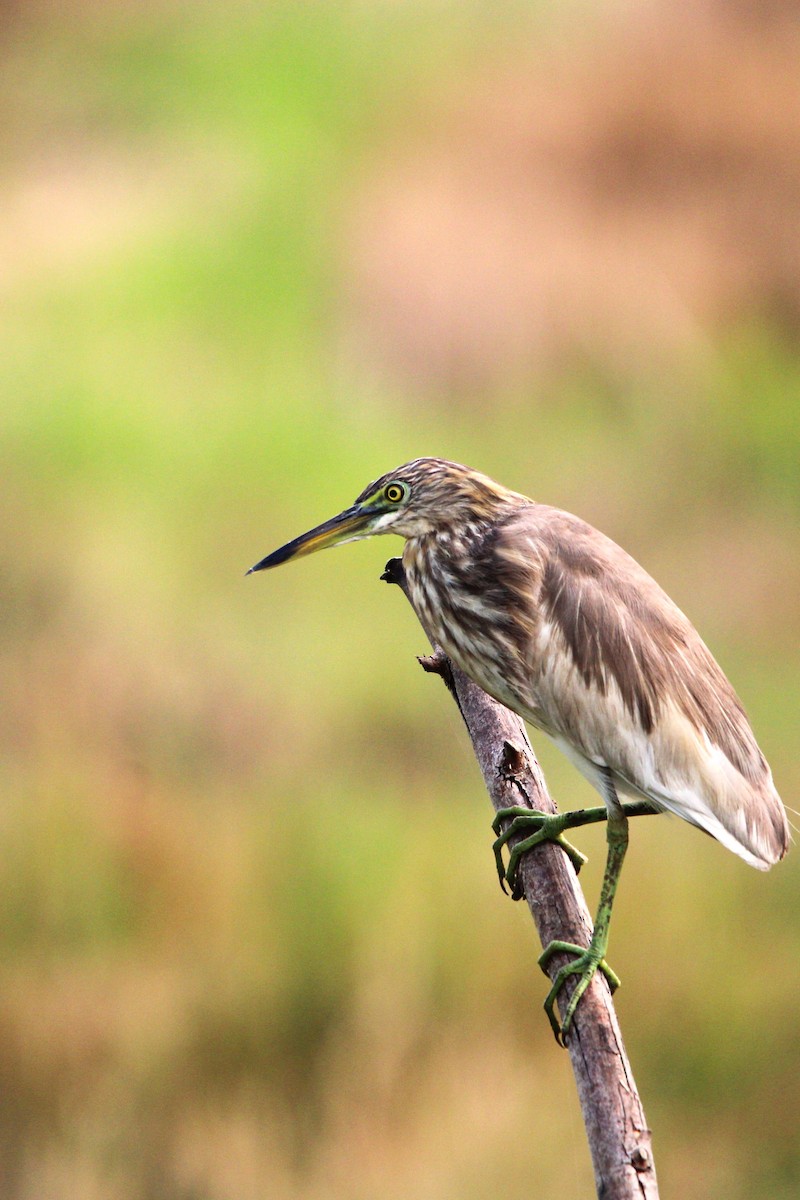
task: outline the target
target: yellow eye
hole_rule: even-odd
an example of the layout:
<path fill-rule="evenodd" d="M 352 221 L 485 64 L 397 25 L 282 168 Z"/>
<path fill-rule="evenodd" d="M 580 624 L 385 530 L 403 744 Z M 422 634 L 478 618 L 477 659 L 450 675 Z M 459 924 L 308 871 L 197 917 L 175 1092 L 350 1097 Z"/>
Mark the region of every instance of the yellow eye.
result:
<path fill-rule="evenodd" d="M 405 493 L 403 487 L 396 483 L 392 483 L 386 487 L 384 493 L 385 499 L 391 503 L 399 503 L 404 497 Z"/>

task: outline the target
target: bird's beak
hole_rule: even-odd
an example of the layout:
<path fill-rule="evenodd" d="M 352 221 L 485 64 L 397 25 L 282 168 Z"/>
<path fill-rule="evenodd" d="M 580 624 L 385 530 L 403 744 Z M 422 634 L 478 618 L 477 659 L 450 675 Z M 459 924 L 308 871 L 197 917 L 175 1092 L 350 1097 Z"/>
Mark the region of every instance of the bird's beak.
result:
<path fill-rule="evenodd" d="M 325 548 L 360 539 L 369 535 L 373 518 L 378 514 L 376 509 L 363 505 L 355 504 L 341 513 L 289 542 L 262 559 L 249 569 L 248 574 L 277 566 L 291 559 L 300 557 Z"/>

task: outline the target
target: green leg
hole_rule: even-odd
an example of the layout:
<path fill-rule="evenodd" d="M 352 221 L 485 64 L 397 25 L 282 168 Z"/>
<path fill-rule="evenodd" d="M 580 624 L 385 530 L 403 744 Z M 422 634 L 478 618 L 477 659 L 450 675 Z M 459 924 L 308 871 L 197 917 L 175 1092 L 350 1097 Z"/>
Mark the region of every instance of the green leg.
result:
<path fill-rule="evenodd" d="M 578 1004 L 598 968 L 606 977 L 613 992 L 620 982 L 605 960 L 613 902 L 628 843 L 628 824 L 623 807 L 617 804 L 616 811 L 609 815 L 607 830 L 608 854 L 593 934 L 588 948 L 561 941 L 553 941 L 545 949 L 538 962 L 545 971 L 553 955 L 564 952 L 575 955 L 574 959 L 559 969 L 553 981 L 544 1006 L 557 1041 L 564 1046 Z M 574 974 L 578 977 L 560 1022 L 554 1012 L 555 1002 L 567 978 Z"/>

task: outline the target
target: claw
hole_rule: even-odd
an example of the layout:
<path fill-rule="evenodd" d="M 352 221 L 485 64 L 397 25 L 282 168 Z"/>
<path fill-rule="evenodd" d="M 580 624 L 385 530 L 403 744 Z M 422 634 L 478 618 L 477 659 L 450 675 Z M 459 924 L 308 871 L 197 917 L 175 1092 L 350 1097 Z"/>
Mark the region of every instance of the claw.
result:
<path fill-rule="evenodd" d="M 523 893 L 518 876 L 519 863 L 523 855 L 536 846 L 549 841 L 561 846 L 570 859 L 577 873 L 587 860 L 585 856 L 565 838 L 563 832 L 567 825 L 568 815 L 544 813 L 519 806 L 499 810 L 493 822 L 493 831 L 498 835 L 493 845 L 496 866 L 501 886 L 505 892 L 507 882 L 510 887 L 512 898 L 520 899 Z M 502 849 L 512 837 L 533 826 L 534 832 L 518 843 L 511 850 L 507 867 L 503 862 Z M 511 819 L 504 832 L 500 833 L 502 822 Z"/>
<path fill-rule="evenodd" d="M 572 962 L 568 962 L 558 970 L 543 1005 L 557 1042 L 562 1046 L 566 1046 L 566 1041 L 578 1003 L 598 970 L 605 976 L 613 993 L 620 984 L 619 978 L 606 961 L 604 955 L 604 949 L 592 943 L 587 948 L 563 941 L 552 941 L 545 949 L 539 959 L 539 964 L 546 973 L 548 963 L 555 953 L 570 953 L 576 956 Z M 565 1010 L 563 1018 L 560 1022 L 554 1011 L 556 999 L 567 978 L 573 973 L 579 976 Z"/>
<path fill-rule="evenodd" d="M 533 810 L 522 806 L 513 806 L 498 810 L 492 823 L 492 829 L 496 836 L 493 847 L 496 868 L 501 888 L 505 894 L 509 892 L 506 886 L 506 869 L 502 855 L 502 849 L 511 835 L 511 828 L 517 817 L 533 816 Z M 505 832 L 501 833 L 503 822 L 510 819 L 512 823 Z"/>

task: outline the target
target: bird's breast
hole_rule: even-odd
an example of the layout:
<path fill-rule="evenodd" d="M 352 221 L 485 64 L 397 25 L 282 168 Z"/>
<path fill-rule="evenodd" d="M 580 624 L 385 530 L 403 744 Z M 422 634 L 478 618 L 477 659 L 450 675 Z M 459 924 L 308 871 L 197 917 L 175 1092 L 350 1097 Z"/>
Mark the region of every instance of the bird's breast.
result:
<path fill-rule="evenodd" d="M 531 689 L 531 674 L 524 643 L 526 632 L 515 610 L 499 592 L 495 581 L 484 577 L 489 569 L 479 560 L 471 559 L 464 553 L 454 554 L 452 545 L 414 538 L 406 543 L 403 562 L 412 603 L 428 636 L 443 649 L 456 665 L 489 694 L 540 727 L 546 727 Z"/>

